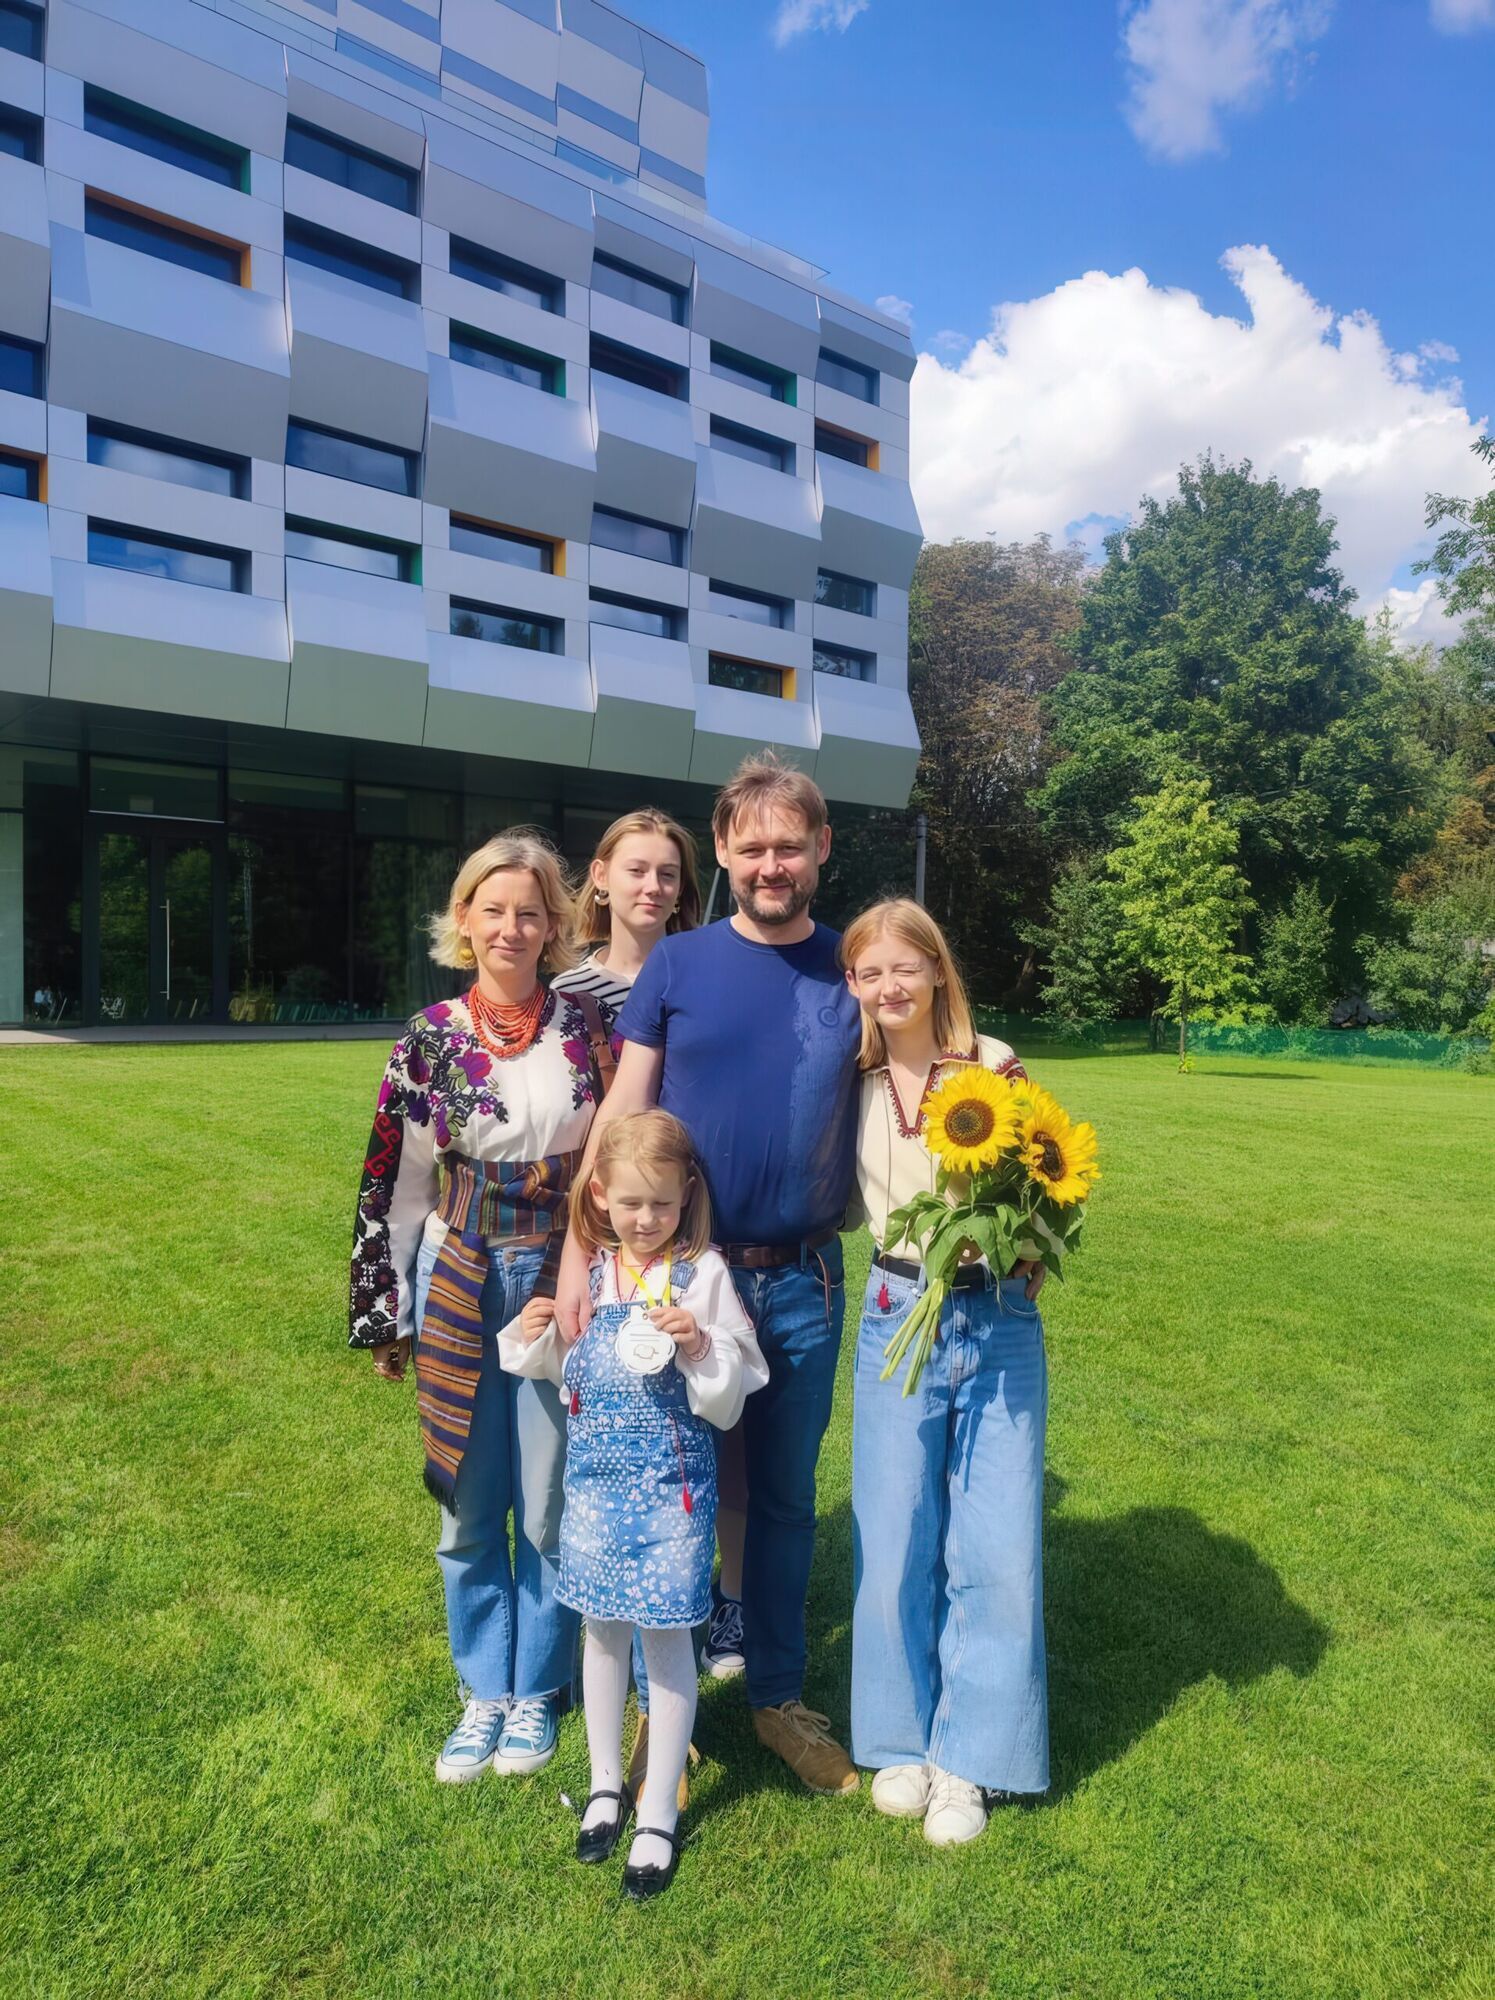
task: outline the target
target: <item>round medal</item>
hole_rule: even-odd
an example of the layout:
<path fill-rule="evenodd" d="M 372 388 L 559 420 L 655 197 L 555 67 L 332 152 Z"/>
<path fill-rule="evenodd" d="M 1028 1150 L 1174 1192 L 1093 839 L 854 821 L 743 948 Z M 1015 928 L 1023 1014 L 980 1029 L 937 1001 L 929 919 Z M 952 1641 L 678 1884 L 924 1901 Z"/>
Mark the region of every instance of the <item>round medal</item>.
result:
<path fill-rule="evenodd" d="M 642 1375 L 654 1374 L 664 1368 L 672 1358 L 675 1344 L 672 1338 L 652 1325 L 643 1309 L 635 1307 L 615 1335 L 615 1349 L 622 1365 L 630 1372 Z"/>

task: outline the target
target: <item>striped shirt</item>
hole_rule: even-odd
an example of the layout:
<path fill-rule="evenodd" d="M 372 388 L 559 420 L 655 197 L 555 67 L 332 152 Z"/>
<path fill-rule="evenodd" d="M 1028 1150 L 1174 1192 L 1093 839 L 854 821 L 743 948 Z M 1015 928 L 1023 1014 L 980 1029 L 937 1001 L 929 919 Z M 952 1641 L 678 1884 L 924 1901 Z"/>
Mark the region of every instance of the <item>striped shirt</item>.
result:
<path fill-rule="evenodd" d="M 556 991 L 587 994 L 593 996 L 604 1013 L 606 1024 L 611 1030 L 631 989 L 632 981 L 599 963 L 599 953 L 593 952 L 574 968 L 557 974 L 550 983 Z"/>

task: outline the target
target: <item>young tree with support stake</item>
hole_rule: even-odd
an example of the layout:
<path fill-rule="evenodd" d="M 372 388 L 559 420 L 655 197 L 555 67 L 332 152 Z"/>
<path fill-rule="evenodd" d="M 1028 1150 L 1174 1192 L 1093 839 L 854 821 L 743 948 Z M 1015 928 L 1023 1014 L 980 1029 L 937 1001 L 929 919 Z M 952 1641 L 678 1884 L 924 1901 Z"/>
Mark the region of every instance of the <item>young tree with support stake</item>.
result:
<path fill-rule="evenodd" d="M 1251 993 L 1247 964 L 1236 947 L 1242 921 L 1253 905 L 1237 862 L 1237 829 L 1215 816 L 1207 778 L 1176 775 L 1167 778 L 1157 793 L 1137 800 L 1134 815 L 1106 863 L 1117 882 L 1124 938 L 1139 963 L 1169 989 L 1168 1010 L 1179 1018 L 1179 1069 L 1186 1065 L 1189 1018 L 1209 1019 L 1249 1001 Z"/>

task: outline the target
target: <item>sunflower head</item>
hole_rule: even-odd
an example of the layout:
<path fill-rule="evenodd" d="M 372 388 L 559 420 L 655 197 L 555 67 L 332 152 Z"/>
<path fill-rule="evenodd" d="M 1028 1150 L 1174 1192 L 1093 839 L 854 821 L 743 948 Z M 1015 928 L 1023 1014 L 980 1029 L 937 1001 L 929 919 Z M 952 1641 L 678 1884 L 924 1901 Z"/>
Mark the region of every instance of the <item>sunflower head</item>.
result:
<path fill-rule="evenodd" d="M 931 1095 L 926 1106 L 924 1136 L 927 1147 L 948 1171 L 964 1172 L 991 1167 L 1013 1147 L 1017 1131 L 1017 1113 L 1010 1085 L 982 1067 L 966 1064 L 945 1078 Z"/>
<path fill-rule="evenodd" d="M 1039 1086 L 1028 1084 L 1018 1107 L 1017 1138 L 1019 1153 L 1030 1176 L 1046 1196 L 1060 1206 L 1069 1206 L 1086 1198 L 1099 1175 L 1096 1135 L 1089 1123 L 1074 1124 L 1054 1098 Z"/>

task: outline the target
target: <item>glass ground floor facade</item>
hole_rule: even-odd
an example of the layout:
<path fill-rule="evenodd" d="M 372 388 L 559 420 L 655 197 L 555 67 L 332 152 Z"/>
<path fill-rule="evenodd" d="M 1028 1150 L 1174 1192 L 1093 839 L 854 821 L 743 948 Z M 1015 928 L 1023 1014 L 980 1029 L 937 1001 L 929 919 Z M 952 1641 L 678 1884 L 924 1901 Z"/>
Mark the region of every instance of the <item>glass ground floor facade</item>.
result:
<path fill-rule="evenodd" d="M 429 961 L 425 920 L 444 903 L 459 858 L 494 831 L 517 824 L 539 827 L 579 867 L 614 816 L 646 802 L 672 812 L 696 834 L 707 887 L 711 881 L 710 790 L 688 784 L 265 731 L 243 731 L 41 702 L 0 717 L 0 1024 L 38 1026 L 322 1025 L 397 1020 L 452 989 L 453 975 Z M 859 882 L 875 830 L 887 855 L 876 887 L 903 888 L 909 851 L 900 829 L 838 811 L 837 823 L 860 822 L 842 852 L 857 855 Z"/>

